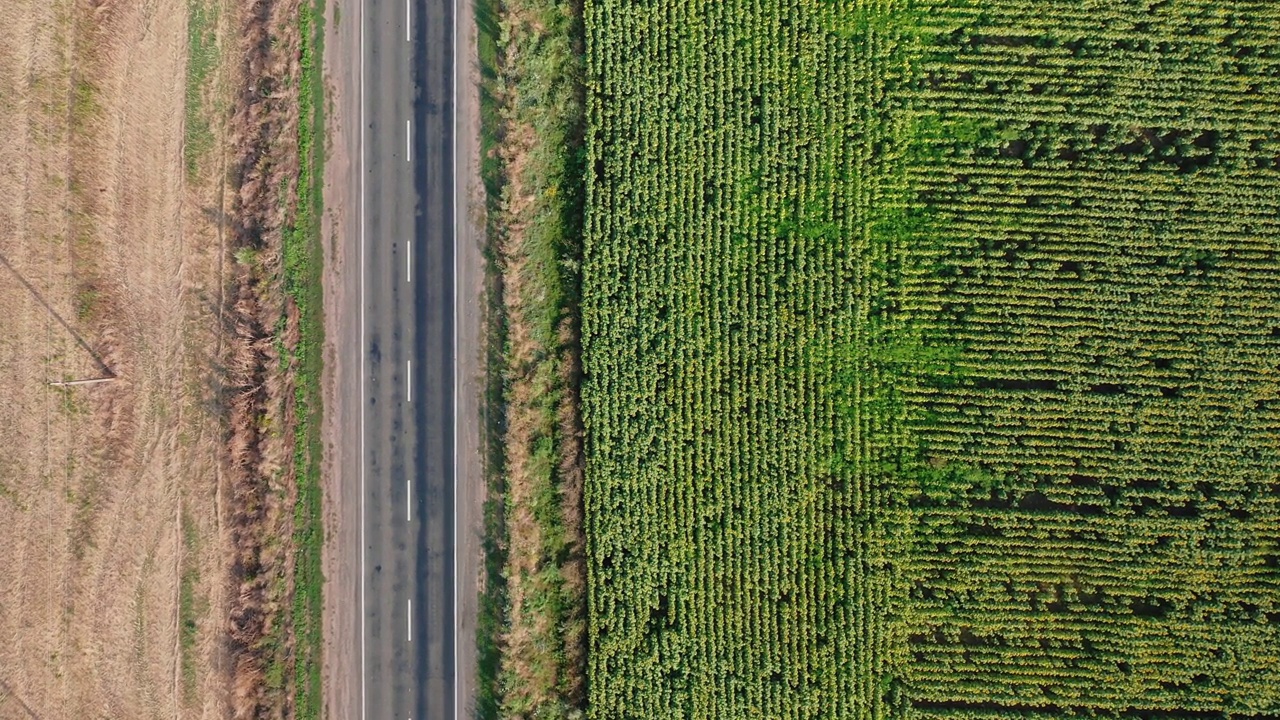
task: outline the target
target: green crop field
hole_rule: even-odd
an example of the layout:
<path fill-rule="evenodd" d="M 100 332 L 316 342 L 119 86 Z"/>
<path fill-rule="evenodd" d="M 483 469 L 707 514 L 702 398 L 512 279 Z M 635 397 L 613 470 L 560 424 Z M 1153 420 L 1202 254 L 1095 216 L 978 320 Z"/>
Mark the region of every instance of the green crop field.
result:
<path fill-rule="evenodd" d="M 932 12 L 918 98 L 921 155 L 908 172 L 926 216 L 915 229 L 925 271 L 903 282 L 903 310 L 962 348 L 954 387 L 921 385 L 908 403 L 920 412 L 919 437 L 930 464 L 968 469 L 944 474 L 913 502 L 909 683 L 916 706 L 940 715 L 989 705 L 1256 714 L 1280 712 L 1280 443 L 1280 25 L 1280 8 L 1258 2 L 1163 2 L 1138 12 L 1125 3 L 1036 3 L 1006 1 Z"/>
<path fill-rule="evenodd" d="M 590 714 L 594 718 L 808 718 L 1273 717 L 1280 713 L 1280 4 L 1239 0 L 805 0 L 587 0 L 587 207 L 582 270 Z"/>

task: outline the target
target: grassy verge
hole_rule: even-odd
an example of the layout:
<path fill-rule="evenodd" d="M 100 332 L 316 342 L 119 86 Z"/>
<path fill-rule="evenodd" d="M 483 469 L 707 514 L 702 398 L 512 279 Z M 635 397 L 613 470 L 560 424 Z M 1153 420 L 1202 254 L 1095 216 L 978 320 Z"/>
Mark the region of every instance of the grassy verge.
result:
<path fill-rule="evenodd" d="M 202 184 L 211 178 L 199 176 L 206 157 L 215 149 L 215 134 L 222 108 L 208 100 L 224 90 L 220 82 L 220 66 L 224 59 L 220 44 L 221 0 L 188 0 L 186 17 L 187 47 L 183 127 L 184 131 L 183 166 L 188 182 Z M 201 575 L 201 532 L 183 491 L 180 496 L 181 557 L 179 583 L 179 662 L 181 674 L 181 698 L 184 707 L 198 707 L 201 698 L 200 683 L 203 666 L 199 645 L 201 630 L 210 609 L 206 585 L 210 579 Z M 77 295 L 77 313 L 82 319 L 93 311 L 100 298 L 96 288 L 87 288 Z M 96 108 L 96 88 L 82 82 L 76 89 L 75 105 L 78 111 Z"/>
<path fill-rule="evenodd" d="M 506 327 L 502 310 L 501 279 L 492 242 L 485 242 L 484 250 L 486 272 L 485 355 L 485 388 L 483 405 L 486 496 L 484 507 L 484 591 L 479 599 L 477 626 L 477 672 L 476 717 L 485 720 L 498 717 L 500 705 L 499 674 L 501 657 L 500 640 L 504 618 L 506 549 L 502 498 L 505 490 L 503 440 L 505 415 L 502 408 Z M 501 185 L 500 169 L 495 150 L 498 144 L 500 119 L 493 89 L 497 79 L 497 0 L 474 0 L 477 30 L 477 49 L 481 72 L 480 111 L 481 178 L 486 189 L 486 218 L 495 214 Z"/>
<path fill-rule="evenodd" d="M 476 12 L 481 69 L 482 177 L 487 193 L 487 247 L 488 284 L 486 417 L 488 502 L 485 513 L 487 582 L 478 625 L 478 718 L 575 717 L 584 702 L 585 581 L 581 532 L 581 436 L 577 403 L 579 262 L 583 189 L 581 159 L 583 117 L 580 7 L 564 0 L 479 1 Z"/>
<path fill-rule="evenodd" d="M 303 5 L 299 19 L 301 50 L 299 145 L 300 168 L 295 223 L 284 235 L 284 288 L 299 310 L 300 339 L 294 350 L 297 418 L 295 453 L 297 496 L 294 514 L 295 583 L 291 614 L 294 642 L 294 718 L 319 718 L 321 713 L 322 587 L 321 556 L 323 541 L 320 488 L 321 438 L 321 373 L 323 336 L 320 225 L 322 202 L 324 115 L 322 71 L 323 35 L 323 0 L 309 0 Z"/>

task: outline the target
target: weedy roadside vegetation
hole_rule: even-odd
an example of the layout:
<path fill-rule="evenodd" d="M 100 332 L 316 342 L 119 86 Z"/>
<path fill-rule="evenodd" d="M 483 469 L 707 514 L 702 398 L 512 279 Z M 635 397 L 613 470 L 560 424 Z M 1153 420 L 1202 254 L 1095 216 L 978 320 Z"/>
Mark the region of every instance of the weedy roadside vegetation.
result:
<path fill-rule="evenodd" d="M 486 409 L 488 500 L 486 506 L 486 590 L 480 603 L 478 717 L 565 717 L 579 711 L 585 696 L 585 569 L 581 521 L 582 451 L 578 408 L 578 262 L 581 232 L 582 59 L 580 7 L 560 0 L 513 0 L 476 3 L 482 70 L 482 175 L 487 190 L 488 342 Z"/>
<path fill-rule="evenodd" d="M 303 0 L 298 21 L 301 44 L 298 137 L 300 169 L 294 226 L 286 232 L 284 242 L 284 287 L 298 310 L 299 337 L 294 352 L 296 405 L 299 409 L 296 429 L 294 462 L 297 474 L 297 493 L 294 512 L 295 583 L 291 615 L 295 644 L 294 671 L 295 713 L 298 718 L 320 718 L 322 709 L 321 680 L 322 634 L 322 550 L 324 541 L 320 474 L 323 449 L 321 435 L 321 380 L 324 331 L 322 293 L 323 256 L 320 233 L 325 136 L 325 111 L 323 76 L 323 0 Z"/>
<path fill-rule="evenodd" d="M 228 379 L 231 462 L 230 523 L 238 585 L 230 612 L 237 713 L 321 717 L 321 553 L 323 538 L 319 474 L 321 463 L 321 373 L 322 349 L 320 217 L 324 143 L 324 102 L 321 69 L 323 5 L 317 0 L 279 1 L 248 18 L 241 34 L 246 48 L 241 91 L 231 123 L 240 130 L 229 181 L 238 189 L 231 212 L 232 285 L 226 315 L 236 335 L 229 344 Z"/>

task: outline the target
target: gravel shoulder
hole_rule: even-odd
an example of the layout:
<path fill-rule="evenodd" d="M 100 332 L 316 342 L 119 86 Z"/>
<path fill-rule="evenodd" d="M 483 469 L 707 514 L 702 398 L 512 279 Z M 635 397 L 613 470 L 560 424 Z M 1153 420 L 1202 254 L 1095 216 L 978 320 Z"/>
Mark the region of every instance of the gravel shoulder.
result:
<path fill-rule="evenodd" d="M 343 720 L 360 717 L 359 594 L 360 568 L 360 446 L 345 439 L 360 432 L 360 293 L 359 182 L 360 134 L 359 130 L 360 74 L 359 20 L 363 15 L 362 0 L 343 0 L 327 3 L 324 73 L 329 107 L 322 238 L 326 254 L 324 275 L 325 355 L 323 385 L 325 394 L 323 495 L 326 538 L 324 557 L 324 673 L 325 717 Z"/>
<path fill-rule="evenodd" d="M 480 174 L 480 74 L 473 0 L 457 0 L 457 35 L 455 69 L 457 75 L 455 171 L 457 234 L 457 285 L 458 291 L 456 384 L 459 390 L 456 470 L 458 477 L 456 501 L 458 606 L 459 624 L 457 631 L 458 664 L 456 678 L 460 702 L 457 710 L 459 720 L 473 717 L 477 664 L 476 641 L 478 604 L 483 570 L 483 504 L 486 493 L 481 440 L 483 431 L 481 409 L 484 387 L 483 331 L 485 193 Z"/>

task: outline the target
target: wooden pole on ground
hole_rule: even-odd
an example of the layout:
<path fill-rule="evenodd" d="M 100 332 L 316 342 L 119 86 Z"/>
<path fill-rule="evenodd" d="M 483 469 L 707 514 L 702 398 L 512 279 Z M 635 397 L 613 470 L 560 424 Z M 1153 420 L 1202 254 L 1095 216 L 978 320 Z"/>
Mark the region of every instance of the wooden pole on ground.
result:
<path fill-rule="evenodd" d="M 58 387 L 85 385 L 108 382 L 118 379 L 113 376 L 111 377 L 106 377 L 68 381 L 54 382 L 49 382 L 48 385 Z"/>

